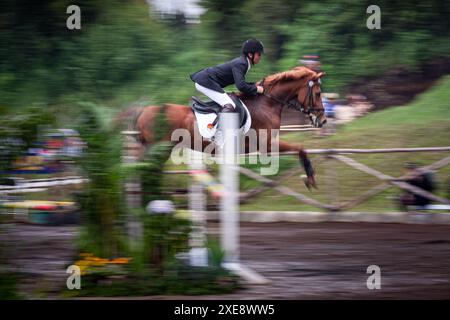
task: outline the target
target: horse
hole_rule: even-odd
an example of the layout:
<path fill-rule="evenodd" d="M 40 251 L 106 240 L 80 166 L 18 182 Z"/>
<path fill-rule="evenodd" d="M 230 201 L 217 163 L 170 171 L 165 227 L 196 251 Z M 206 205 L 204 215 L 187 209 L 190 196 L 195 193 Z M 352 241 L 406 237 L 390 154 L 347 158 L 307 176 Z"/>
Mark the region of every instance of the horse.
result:
<path fill-rule="evenodd" d="M 264 93 L 256 96 L 251 96 L 241 93 L 236 94 L 246 106 L 251 115 L 251 128 L 255 130 L 267 130 L 267 151 L 271 152 L 270 133 L 272 129 L 280 129 L 281 119 L 281 114 L 284 108 L 293 108 L 308 115 L 313 127 L 321 127 L 327 122 L 321 98 L 320 78 L 326 73 L 322 72 L 318 73 L 306 67 L 296 67 L 287 71 L 277 73 L 266 77 L 256 83 L 264 88 Z M 196 120 L 194 114 L 189 106 L 167 103 L 160 106 L 148 106 L 131 108 L 120 113 L 119 119 L 128 118 L 133 118 L 132 129 L 139 132 L 138 139 L 143 148 L 156 142 L 154 126 L 157 115 L 162 112 L 166 117 L 169 129 L 166 135 L 162 137 L 162 141 L 171 141 L 171 132 L 180 128 L 188 130 L 192 139 L 191 146 L 196 145 L 194 141 L 195 137 L 201 137 L 195 125 Z M 303 181 L 309 190 L 312 187 L 316 188 L 315 173 L 306 151 L 302 145 L 279 140 L 279 152 L 296 151 L 299 159 L 308 177 Z M 211 143 L 203 138 L 200 144 L 202 153 Z M 245 148 L 245 153 L 251 152 L 247 142 Z"/>

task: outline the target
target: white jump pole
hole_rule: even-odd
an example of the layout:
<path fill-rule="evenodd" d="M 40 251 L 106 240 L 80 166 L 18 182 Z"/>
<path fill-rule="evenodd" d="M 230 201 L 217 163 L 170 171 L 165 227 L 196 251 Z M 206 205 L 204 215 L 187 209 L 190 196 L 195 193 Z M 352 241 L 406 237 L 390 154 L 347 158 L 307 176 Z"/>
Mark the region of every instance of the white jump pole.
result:
<path fill-rule="evenodd" d="M 225 252 L 223 267 L 235 273 L 248 282 L 254 284 L 265 284 L 270 281 L 240 263 L 239 240 L 239 191 L 238 160 L 239 140 L 238 117 L 238 113 L 220 113 L 220 124 L 224 139 L 224 144 L 222 150 L 220 150 L 221 156 L 220 177 L 225 193 L 221 198 L 221 244 L 222 248 Z"/>
<path fill-rule="evenodd" d="M 236 168 L 237 162 L 236 155 L 236 151 L 239 145 L 237 129 L 238 113 L 221 113 L 220 124 L 222 128 L 223 137 L 225 142 L 223 146 L 221 159 L 222 163 L 220 170 L 220 179 L 225 191 L 224 195 L 221 199 L 221 240 L 222 248 L 225 252 L 225 263 L 239 263 L 239 224 L 237 191 L 239 187 Z"/>
<path fill-rule="evenodd" d="M 189 208 L 191 215 L 192 227 L 192 231 L 190 234 L 190 245 L 191 249 L 189 253 L 190 263 L 191 266 L 208 266 L 208 252 L 205 246 L 206 238 L 206 221 L 205 217 L 206 205 L 206 197 L 203 184 L 194 180 L 196 179 L 191 179 L 189 194 Z M 198 151 L 190 150 L 190 170 L 205 170 L 205 165 L 203 161 L 203 154 Z"/>
<path fill-rule="evenodd" d="M 141 242 L 143 233 L 141 222 L 137 218 L 131 211 L 131 210 L 142 207 L 141 186 L 140 177 L 131 177 L 126 180 L 125 184 L 126 200 L 127 208 L 129 211 L 127 214 L 127 228 L 128 238 L 131 245 L 135 245 Z M 124 137 L 124 152 L 122 160 L 125 164 L 137 163 L 140 146 L 134 137 L 140 133 L 136 131 L 123 131 L 122 133 Z"/>

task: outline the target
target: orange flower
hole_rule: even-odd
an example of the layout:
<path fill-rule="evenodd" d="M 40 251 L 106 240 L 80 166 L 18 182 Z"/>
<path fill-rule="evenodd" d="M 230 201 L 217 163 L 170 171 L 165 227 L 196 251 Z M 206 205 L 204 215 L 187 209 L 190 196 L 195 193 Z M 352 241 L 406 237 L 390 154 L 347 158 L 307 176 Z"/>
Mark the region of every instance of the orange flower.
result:
<path fill-rule="evenodd" d="M 75 264 L 76 265 L 80 267 L 88 266 L 90 264 L 89 261 L 83 260 L 78 260 L 80 261 L 76 261 Z"/>
<path fill-rule="evenodd" d="M 128 262 L 132 259 L 128 258 L 117 258 L 112 260 L 111 259 L 110 263 L 115 264 L 125 264 L 130 263 Z"/>
<path fill-rule="evenodd" d="M 93 254 L 91 253 L 80 253 L 80 257 L 86 258 L 87 257 L 93 256 Z"/>

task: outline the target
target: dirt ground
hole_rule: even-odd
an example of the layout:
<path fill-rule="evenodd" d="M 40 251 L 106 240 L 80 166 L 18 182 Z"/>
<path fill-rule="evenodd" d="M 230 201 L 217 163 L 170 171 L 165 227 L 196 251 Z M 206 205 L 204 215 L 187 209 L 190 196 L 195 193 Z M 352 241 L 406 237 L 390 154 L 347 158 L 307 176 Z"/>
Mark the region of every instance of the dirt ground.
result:
<path fill-rule="evenodd" d="M 273 282 L 267 286 L 254 286 L 230 298 L 281 299 L 450 299 L 450 226 L 360 223 L 261 223 L 257 224 L 243 224 L 241 229 L 242 241 L 241 258 L 250 267 Z M 369 265 L 378 265 L 381 269 L 381 290 L 368 290 L 366 283 L 369 276 L 366 272 Z"/>
<path fill-rule="evenodd" d="M 182 296 L 172 297 L 162 296 L 143 297 L 139 299 L 170 299 L 174 298 L 187 299 L 450 299 L 450 225 L 429 225 L 361 223 L 333 223 L 242 223 L 240 228 L 241 238 L 241 258 L 244 264 L 271 280 L 270 285 L 252 285 L 241 291 L 227 295 L 186 297 Z M 65 284 L 65 267 L 74 254 L 74 239 L 77 229 L 73 226 L 45 227 L 18 224 L 2 228 L 0 235 L 0 242 L 14 250 L 11 262 L 19 266 L 21 271 L 27 274 L 26 281 L 21 283 L 20 288 L 28 298 L 57 298 L 57 287 Z M 365 284 L 369 276 L 366 272 L 368 265 L 378 265 L 381 269 L 381 290 L 369 290 Z M 219 224 L 209 223 L 209 233 L 218 235 Z M 42 287 L 48 290 L 54 287 L 54 294 L 39 295 Z"/>

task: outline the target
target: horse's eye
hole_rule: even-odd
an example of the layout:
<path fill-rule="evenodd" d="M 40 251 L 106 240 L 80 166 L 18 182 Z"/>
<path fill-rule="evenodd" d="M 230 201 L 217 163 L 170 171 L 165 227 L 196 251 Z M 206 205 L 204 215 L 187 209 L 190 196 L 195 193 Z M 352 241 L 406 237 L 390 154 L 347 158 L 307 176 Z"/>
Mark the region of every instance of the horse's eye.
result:
<path fill-rule="evenodd" d="M 315 96 L 320 97 L 321 96 L 321 92 L 319 92 L 315 94 L 317 95 Z"/>

